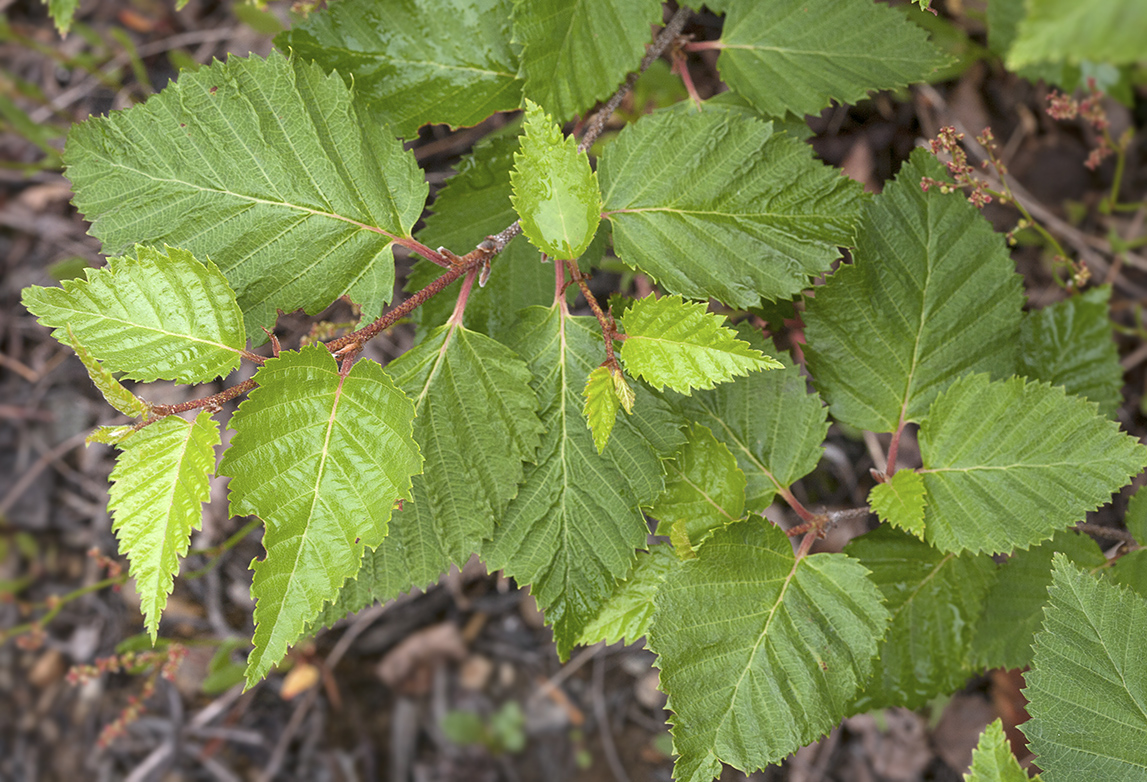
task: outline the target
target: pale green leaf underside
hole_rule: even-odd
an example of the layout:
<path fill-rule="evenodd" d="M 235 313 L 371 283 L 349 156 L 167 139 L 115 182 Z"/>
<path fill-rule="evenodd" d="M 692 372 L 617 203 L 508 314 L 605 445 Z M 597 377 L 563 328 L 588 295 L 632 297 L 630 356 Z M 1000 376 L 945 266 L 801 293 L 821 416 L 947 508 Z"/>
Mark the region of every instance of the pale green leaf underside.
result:
<path fill-rule="evenodd" d="M 1032 668 L 1025 676 L 1028 711 L 1033 718 L 1021 726 L 1047 782 L 1093 779 L 1108 782 L 1137 782 L 1147 776 L 1147 667 L 1143 663 L 1142 639 L 1147 631 L 1147 600 L 1129 590 L 1097 579 L 1071 563 L 1061 554 L 1053 560 L 1053 580 L 1042 633 L 1037 634 Z"/>
<path fill-rule="evenodd" d="M 996 565 L 988 555 L 959 555 L 939 551 L 906 533 L 883 527 L 852 541 L 844 551 L 865 566 L 886 600 L 885 606 L 893 617 L 880 648 L 873 675 L 856 699 L 854 712 L 894 706 L 919 707 L 933 697 L 959 689 L 973 672 L 970 655 L 973 628 L 983 609 L 984 598 L 995 579 Z"/>
<path fill-rule="evenodd" d="M 106 401 L 116 410 L 126 415 L 134 417 L 143 417 L 149 410 L 148 404 L 133 394 L 114 377 L 113 373 L 101 364 L 76 337 L 69 324 L 66 328 L 68 342 L 86 368 L 91 379 Z M 96 438 L 96 441 L 107 441 L 111 436 L 110 432 L 107 437 L 101 436 Z"/>
<path fill-rule="evenodd" d="M 1089 536 L 1064 529 L 1039 546 L 1017 551 L 1000 567 L 996 581 L 985 600 L 984 611 L 975 628 L 972 651 L 973 663 L 983 669 L 999 667 L 1014 669 L 1023 668 L 1031 664 L 1033 639 L 1043 620 L 1043 608 L 1048 599 L 1048 588 L 1052 581 L 1051 566 L 1053 555 L 1059 551 L 1078 565 L 1090 569 L 1104 564 L 1106 559 L 1098 546 Z"/>
<path fill-rule="evenodd" d="M 123 425 L 118 426 L 98 426 L 89 434 L 85 440 L 85 445 L 90 445 L 94 443 L 109 444 L 114 444 L 121 441 L 130 435 L 135 431 L 133 426 Z"/>
<path fill-rule="evenodd" d="M 246 674 L 252 685 L 277 663 L 311 620 L 359 568 L 365 548 L 374 549 L 383 539 L 395 500 L 409 496 L 412 475 L 421 471 L 422 458 L 412 436 L 413 405 L 375 361 L 359 360 L 344 379 L 335 360 L 323 345 L 315 345 L 268 360 L 256 375 L 259 385 L 240 406 L 230 422 L 235 434 L 221 464 L 219 473 L 230 476 L 231 510 L 234 515 L 256 514 L 266 522 L 264 559 L 253 562 L 256 632 Z"/>
<path fill-rule="evenodd" d="M 807 302 L 805 319 L 809 370 L 835 418 L 854 427 L 877 432 L 893 432 L 901 421 L 920 421 L 937 393 L 963 373 L 987 371 L 998 377 L 1013 373 L 1023 297 L 1021 282 L 1002 238 L 964 197 L 920 189 L 922 176 L 943 177 L 945 169 L 925 150 L 917 149 L 898 175 L 870 205 L 863 220 L 852 265 L 842 266 Z"/>
<path fill-rule="evenodd" d="M 693 388 L 710 389 L 715 385 L 758 370 L 784 368 L 781 364 L 739 340 L 735 331 L 725 326 L 723 316 L 708 312 L 705 303 L 684 301 L 676 294 L 657 298 L 651 294 L 631 304 L 619 320 L 626 334 L 620 354 L 628 373 L 643 379 L 659 391 L 665 386 L 688 395 Z"/>
<path fill-rule="evenodd" d="M 192 529 L 200 527 L 203 503 L 209 500 L 209 477 L 215 470 L 215 447 L 220 444 L 219 427 L 204 410 L 192 422 L 177 416 L 165 417 L 122 439 L 116 446 L 122 450 L 110 478 L 109 504 L 120 551 L 130 560 L 130 570 L 152 640 L 156 640 L 161 613 L 166 605 L 181 558 L 187 553 Z"/>
<path fill-rule="evenodd" d="M 919 538 L 923 536 L 926 500 L 923 476 L 911 470 L 900 470 L 893 475 L 889 481 L 875 485 L 870 492 L 868 500 L 872 510 L 882 520 Z"/>
<path fill-rule="evenodd" d="M 363 305 L 366 316 L 374 317 L 392 296 L 394 280 L 392 241 L 407 235 L 423 209 L 428 187 L 412 155 L 381 127 L 360 117 L 341 78 L 273 52 L 268 59 L 234 57 L 189 73 L 143 104 L 73 126 L 64 154 L 76 204 L 109 254 L 122 252 L 136 243 L 177 246 L 216 263 L 236 292 L 249 339 L 264 341 L 262 328 L 273 325 L 278 309 L 317 312 L 343 294 Z"/>
<path fill-rule="evenodd" d="M 515 351 L 530 365 L 545 433 L 533 465 L 527 467 L 523 483 L 497 527 L 493 539 L 481 552 L 491 569 L 503 569 L 520 583 L 528 585 L 553 627 L 559 653 L 564 657 L 613 591 L 615 580 L 628 574 L 636 549 L 644 546 L 648 528 L 638 506 L 649 503 L 663 488 L 662 456 L 672 453 L 683 440 L 676 421 L 657 398 L 640 389 L 632 415 L 618 417 L 607 448 L 599 455 L 582 413 L 585 377 L 605 358 L 598 321 L 588 317 L 571 318 L 562 306 L 526 309 L 516 329 Z"/>
<path fill-rule="evenodd" d="M 875 90 L 898 88 L 922 80 L 948 60 L 928 39 L 927 34 L 901 14 L 868 0 L 774 0 L 765 4 L 751 0 L 739 0 L 730 4 L 721 38 L 723 49 L 717 63 L 723 80 L 735 91 L 749 99 L 763 113 L 774 116 L 815 114 L 832 102 L 854 103 Z"/>
<path fill-rule="evenodd" d="M 587 379 L 583 393 L 585 400 L 583 411 L 588 427 L 592 433 L 595 446 L 599 454 L 604 451 L 615 423 L 620 401 L 616 393 L 614 381 L 610 370 L 602 365 L 592 371 Z"/>
<path fill-rule="evenodd" d="M 531 377 L 528 368 L 510 349 L 488 337 L 452 324 L 440 327 L 386 368 L 394 381 L 415 403 L 414 436 L 425 458 L 420 497 L 413 498 L 421 514 L 428 514 L 444 550 L 460 564 L 488 538 L 523 478 L 523 462 L 532 460 L 542 431 L 536 414 L 537 398 L 529 383 Z"/>
<path fill-rule="evenodd" d="M 726 444 L 716 439 L 709 429 L 699 424 L 690 427 L 685 445 L 667 466 L 668 470 L 665 489 L 647 512 L 659 521 L 657 534 L 668 535 L 675 524 L 681 524 L 692 548 L 698 546 L 716 529 L 744 518 L 746 478 Z"/>
<path fill-rule="evenodd" d="M 635 70 L 644 53 L 644 45 L 651 40 L 651 26 L 662 22 L 661 3 L 656 0 L 516 0 L 513 16 L 513 41 L 522 46 L 519 76 L 525 80 L 524 94 L 562 122 L 584 111 L 613 93 L 630 71 Z"/>
<path fill-rule="evenodd" d="M 512 203 L 521 220 L 522 232 L 535 247 L 553 258 L 571 260 L 578 258 L 593 239 L 600 221 L 601 197 L 596 174 L 590 168 L 587 156 L 577 151 L 577 142 L 571 137 L 566 137 L 537 104 L 527 101 L 527 110 L 520 150 L 515 156 L 515 166 L 510 177 L 513 190 Z"/>
<path fill-rule="evenodd" d="M 687 419 L 705 426 L 732 452 L 746 477 L 746 510 L 762 513 L 770 505 L 778 488 L 786 488 L 815 468 L 823 452 L 823 442 L 828 429 L 827 411 L 817 394 L 809 392 L 805 377 L 787 354 L 778 352 L 772 343 L 763 339 L 757 331 L 746 324 L 738 325 L 738 335 L 754 348 L 779 358 L 785 369 L 755 373 L 708 391 L 698 391 L 687 397 L 674 397 L 674 404 Z"/>
<path fill-rule="evenodd" d="M 861 186 L 815 160 L 810 147 L 783 134 L 774 134 L 770 124 L 722 110 L 688 114 L 669 111 L 646 116 L 622 131 L 601 156 L 599 171 L 606 213 L 613 226 L 615 251 L 624 262 L 652 276 L 667 290 L 692 298 L 714 298 L 740 309 L 758 305 L 761 300 L 787 299 L 807 286 L 811 277 L 827 271 L 842 245 L 852 245 L 862 199 Z"/>
<path fill-rule="evenodd" d="M 277 45 L 352 80 L 357 95 L 369 106 L 376 119 L 387 124 L 395 135 L 415 139 L 417 128 L 428 123 L 444 123 L 455 127 L 476 125 L 495 112 L 520 108 L 523 83 L 517 78 L 518 61 L 509 43 L 511 0 L 418 0 L 401 3 L 380 3 L 375 0 L 343 0 L 315 13 L 275 39 Z"/>
<path fill-rule="evenodd" d="M 1001 720 L 998 718 L 985 728 L 973 753 L 970 771 L 963 776 L 964 782 L 1031 782 L 1028 774 L 1019 764 L 1005 735 Z M 1040 779 L 1038 774 L 1034 779 Z"/>
<path fill-rule="evenodd" d="M 46 326 L 55 329 L 53 336 L 66 343 L 67 327 L 107 369 L 137 381 L 174 380 L 186 383 L 205 382 L 228 374 L 237 367 L 246 344 L 242 315 L 224 275 L 209 261 L 203 264 L 186 251 L 169 247 L 164 251 L 137 245 L 134 256 L 111 258 L 104 269 L 87 269 L 87 278 L 68 280 L 59 288 L 29 287 L 23 292 L 23 303 Z"/>
<path fill-rule="evenodd" d="M 662 688 L 668 694 L 676 759 L 674 774 L 679 781 L 705 782 L 719 775 L 721 761 L 747 772 L 773 763 L 831 729 L 844 715 L 858 687 L 867 679 L 888 618 L 880 594 L 859 562 L 841 554 L 816 554 L 796 561 L 787 536 L 764 519 L 751 519 L 715 533 L 694 558 L 667 576 L 655 599 L 655 611 L 649 631 L 649 646 L 658 654 Z"/>
<path fill-rule="evenodd" d="M 1101 416 L 1094 404 L 1067 394 L 1062 389 L 1018 378 L 992 382 L 983 374 L 963 376 L 936 399 L 920 429 L 919 440 L 928 503 L 925 514 L 925 535 L 930 544 L 947 551 L 1005 552 L 1035 544 L 1083 518 L 1104 503 L 1147 464 L 1147 448 L 1120 431 L 1118 424 Z"/>
<path fill-rule="evenodd" d="M 1147 31 L 1147 6 L 1140 0 L 1104 0 L 1100 2 L 1079 2 L 1075 0 L 1030 0 L 1027 4 L 1028 13 L 1018 26 L 1017 36 L 1007 57 L 1008 68 L 1014 69 L 1034 62 L 1066 60 L 1073 63 L 1084 61 L 1120 64 L 1131 64 L 1147 60 L 1144 42 Z"/>
<path fill-rule="evenodd" d="M 668 574 L 680 568 L 682 563 L 669 544 L 656 544 L 647 551 L 639 552 L 635 563 L 626 578 L 617 582 L 614 592 L 600 608 L 596 617 L 588 623 L 578 641 L 578 645 L 589 645 L 602 641 L 611 644 L 621 641 L 627 644 L 635 643 L 647 634 L 654 609 L 654 598 Z"/>
<path fill-rule="evenodd" d="M 1021 327 L 1016 373 L 1032 379 L 1064 386 L 1068 393 L 1078 395 L 1097 403 L 1104 414 L 1113 418 L 1122 401 L 1123 372 L 1113 334 L 1113 325 L 1108 314 L 1108 303 L 1111 292 L 1110 286 L 1102 286 L 1025 315 Z"/>

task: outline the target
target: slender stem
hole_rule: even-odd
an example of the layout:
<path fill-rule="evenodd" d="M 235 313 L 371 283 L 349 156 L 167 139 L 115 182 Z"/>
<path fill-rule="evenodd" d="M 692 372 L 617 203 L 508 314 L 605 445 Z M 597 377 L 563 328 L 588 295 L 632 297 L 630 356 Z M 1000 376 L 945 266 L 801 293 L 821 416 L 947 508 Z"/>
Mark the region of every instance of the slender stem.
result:
<path fill-rule="evenodd" d="M 795 555 L 795 559 L 798 561 L 808 555 L 815 541 L 819 536 L 817 530 L 810 530 L 805 535 Z"/>
<path fill-rule="evenodd" d="M 682 47 L 683 50 L 693 52 L 726 48 L 724 42 L 720 40 L 713 40 L 711 41 L 693 41 L 685 43 Z"/>
<path fill-rule="evenodd" d="M 407 237 L 398 237 L 394 242 L 421 255 L 426 259 L 444 268 L 450 268 L 451 264 L 449 260 L 440 252 L 435 251 L 415 239 Z"/>
<path fill-rule="evenodd" d="M 203 398 L 195 399 L 172 405 L 161 404 L 151 405 L 148 419 L 138 423 L 133 427 L 137 431 L 164 417 L 200 408 L 217 409 L 221 408 L 223 404 L 255 388 L 257 383 L 253 377 L 243 382 L 218 393 Z"/>
<path fill-rule="evenodd" d="M 1119 194 L 1121 189 L 1125 166 L 1126 158 L 1126 149 L 1123 145 L 1115 146 L 1117 156 L 1115 172 L 1110 196 L 1106 205 L 1109 212 L 1115 210 L 1119 203 Z M 1110 135 L 1105 132 L 1110 140 Z"/>
<path fill-rule="evenodd" d="M 906 426 L 906 422 L 902 414 L 897 427 L 891 438 L 888 454 L 885 475 L 890 478 L 894 475 L 897 469 L 897 462 L 899 446 L 901 437 Z"/>
<path fill-rule="evenodd" d="M 4 643 L 9 639 L 50 623 L 60 612 L 65 605 L 85 595 L 110 587 L 121 585 L 127 581 L 128 573 L 123 573 L 118 576 L 108 578 L 80 588 L 69 593 L 55 598 L 50 601 L 51 608 L 42 616 L 36 620 L 12 627 L 0 633 L 0 643 Z"/>
<path fill-rule="evenodd" d="M 823 517 L 813 513 L 803 506 L 803 505 L 791 492 L 787 487 L 778 487 L 777 492 L 805 523 L 814 523 Z"/>
<path fill-rule="evenodd" d="M 453 312 L 448 323 L 461 325 L 463 320 L 463 316 L 469 296 L 480 269 L 476 267 L 468 272 L 465 277 Z"/>
<path fill-rule="evenodd" d="M 233 534 L 222 543 L 205 549 L 193 549 L 188 552 L 188 557 L 194 554 L 212 557 L 211 561 L 201 569 L 184 574 L 181 578 L 190 579 L 199 578 L 214 569 L 222 560 L 222 555 L 234 547 L 263 522 L 256 517 L 251 519 L 239 530 Z"/>
<path fill-rule="evenodd" d="M 583 137 L 578 146 L 579 151 L 584 152 L 590 148 L 603 131 L 607 121 L 633 87 L 637 80 L 664 51 L 681 32 L 692 13 L 690 9 L 682 6 L 672 17 L 648 49 L 641 61 L 638 70 L 629 74 L 626 80 L 587 124 Z"/>
<path fill-rule="evenodd" d="M 565 263 L 570 272 L 572 278 L 578 286 L 602 328 L 608 364 L 617 365 L 613 343 L 617 332 L 615 323 L 612 318 L 603 311 L 578 268 L 576 260 L 569 260 Z"/>

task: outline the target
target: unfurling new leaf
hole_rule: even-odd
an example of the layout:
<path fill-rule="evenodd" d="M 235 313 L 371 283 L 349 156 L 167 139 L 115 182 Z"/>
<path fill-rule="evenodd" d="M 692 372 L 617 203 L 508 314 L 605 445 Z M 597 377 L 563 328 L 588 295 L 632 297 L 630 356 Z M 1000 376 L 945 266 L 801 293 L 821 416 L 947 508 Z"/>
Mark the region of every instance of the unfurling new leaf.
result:
<path fill-rule="evenodd" d="M 725 317 L 707 312 L 705 304 L 698 302 L 685 302 L 678 295 L 655 298 L 652 294 L 633 303 L 619 319 L 627 337 L 621 348 L 621 358 L 630 374 L 643 379 L 659 391 L 666 385 L 676 391 L 687 394 L 694 388 L 708 389 L 755 370 L 784 368 L 782 364 L 763 354 L 738 338 L 737 332 L 723 325 Z"/>

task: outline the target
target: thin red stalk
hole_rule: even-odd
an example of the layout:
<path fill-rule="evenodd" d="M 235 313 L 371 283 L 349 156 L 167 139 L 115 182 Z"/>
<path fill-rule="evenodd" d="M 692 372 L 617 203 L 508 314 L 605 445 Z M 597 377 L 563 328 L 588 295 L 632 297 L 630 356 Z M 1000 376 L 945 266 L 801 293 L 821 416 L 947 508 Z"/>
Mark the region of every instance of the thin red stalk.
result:
<path fill-rule="evenodd" d="M 479 273 L 480 269 L 476 267 L 468 272 L 463 280 L 462 286 L 453 312 L 449 321 L 451 323 L 461 325 L 466 305 L 474 283 Z"/>
<path fill-rule="evenodd" d="M 575 281 L 602 328 L 606 348 L 607 362 L 612 365 L 616 365 L 613 342 L 616 334 L 616 325 L 611 317 L 604 312 L 589 288 L 584 277 L 578 268 L 576 260 L 570 260 L 565 262 L 570 272 L 572 279 Z"/>
<path fill-rule="evenodd" d="M 892 436 L 889 448 L 887 461 L 886 476 L 890 477 L 895 474 L 899 447 L 901 437 L 906 426 L 906 422 L 902 416 L 895 431 Z"/>
<path fill-rule="evenodd" d="M 441 253 L 434 250 L 412 238 L 401 237 L 396 239 L 394 243 L 405 247 L 417 253 L 433 263 L 444 268 L 450 268 L 452 263 Z"/>
<path fill-rule="evenodd" d="M 207 397 L 191 400 L 173 405 L 157 404 L 150 407 L 148 420 L 140 423 L 134 427 L 138 430 L 160 418 L 192 410 L 203 408 L 219 408 L 225 403 L 255 388 L 257 384 L 254 377 L 216 394 Z"/>
<path fill-rule="evenodd" d="M 685 51 L 693 52 L 717 49 L 723 49 L 727 47 L 722 40 L 713 40 L 711 41 L 693 41 L 683 44 L 681 48 Z"/>
<path fill-rule="evenodd" d="M 820 516 L 809 511 L 791 492 L 788 488 L 782 487 L 778 487 L 777 492 L 805 523 L 813 523 L 824 517 Z"/>

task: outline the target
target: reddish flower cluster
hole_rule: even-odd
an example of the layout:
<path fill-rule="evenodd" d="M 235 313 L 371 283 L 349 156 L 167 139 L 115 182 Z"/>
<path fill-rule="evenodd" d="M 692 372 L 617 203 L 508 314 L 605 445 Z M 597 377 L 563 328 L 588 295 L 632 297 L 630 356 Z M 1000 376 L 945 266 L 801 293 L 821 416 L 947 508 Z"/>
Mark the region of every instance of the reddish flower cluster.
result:
<path fill-rule="evenodd" d="M 975 169 L 968 161 L 967 156 L 960 144 L 964 137 L 964 133 L 957 133 L 954 127 L 947 126 L 941 129 L 937 138 L 929 142 L 930 149 L 936 156 L 941 152 L 947 152 L 951 159 L 945 164 L 954 179 L 954 183 L 937 180 L 931 177 L 922 177 L 921 186 L 926 193 L 931 187 L 938 187 L 942 193 L 950 193 L 962 188 L 969 188 L 968 201 L 980 209 L 993 201 L 993 196 L 986 182 L 974 176 Z M 976 140 L 989 150 L 990 160 L 1001 177 L 1007 172 L 1002 163 L 996 158 L 992 144 L 993 138 L 990 129 L 986 129 Z M 989 165 L 986 160 L 984 166 Z"/>
<path fill-rule="evenodd" d="M 1101 164 L 1104 159 L 1116 153 L 1116 149 L 1109 132 L 1110 123 L 1102 102 L 1105 93 L 1098 89 L 1094 79 L 1088 79 L 1089 95 L 1078 101 L 1066 94 L 1053 89 L 1049 94 L 1047 113 L 1053 118 L 1059 120 L 1072 120 L 1081 118 L 1094 129 L 1099 140 L 1098 146 L 1090 152 L 1085 164 L 1089 169 L 1094 170 Z"/>
<path fill-rule="evenodd" d="M 69 671 L 66 678 L 69 683 L 75 685 L 84 684 L 106 673 L 135 672 L 150 669 L 139 694 L 130 696 L 125 707 L 113 722 L 104 727 L 98 739 L 98 746 L 102 748 L 107 746 L 118 737 L 125 735 L 127 727 L 146 711 L 145 701 L 153 695 L 159 678 L 173 681 L 178 668 L 187 654 L 187 648 L 179 644 L 170 644 L 164 649 L 126 652 L 97 660 L 94 665 L 75 665 Z"/>

